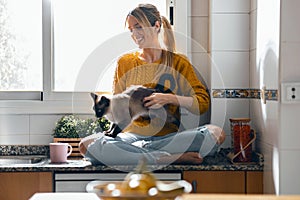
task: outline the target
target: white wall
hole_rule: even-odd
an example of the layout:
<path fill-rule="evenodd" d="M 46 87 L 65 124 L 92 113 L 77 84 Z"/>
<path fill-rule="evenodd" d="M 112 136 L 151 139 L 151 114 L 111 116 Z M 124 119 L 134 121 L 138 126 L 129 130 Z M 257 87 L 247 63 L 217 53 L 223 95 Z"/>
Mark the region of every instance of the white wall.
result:
<path fill-rule="evenodd" d="M 282 92 L 280 88 L 281 83 L 288 82 L 300 82 L 300 70 L 299 66 L 300 62 L 300 41 L 299 37 L 300 31 L 300 26 L 299 22 L 300 16 L 299 12 L 300 2 L 297 0 L 266 0 L 262 1 L 252 0 L 251 15 L 251 27 L 257 27 L 257 30 L 251 30 L 251 36 L 250 67 L 250 87 L 261 87 L 264 85 L 273 89 L 279 88 L 279 102 L 269 102 L 265 105 L 260 102 L 255 101 L 251 101 L 251 118 L 255 119 L 254 124 L 255 128 L 260 132 L 258 143 L 259 150 L 263 152 L 265 160 L 264 175 L 264 193 L 289 194 L 300 194 L 300 176 L 298 171 L 300 163 L 300 150 L 299 143 L 300 137 L 298 125 L 299 123 L 300 104 L 286 104 L 280 101 L 280 96 Z M 280 38 L 273 40 L 277 33 L 272 28 L 278 29 L 280 34 Z M 263 43 L 262 40 L 274 42 Z M 272 52 L 272 56 L 265 52 Z M 275 11 L 280 11 L 280 15 Z M 262 18 L 266 22 L 261 22 Z M 280 4 L 277 8 L 275 7 Z"/>
<path fill-rule="evenodd" d="M 292 104 L 283 104 L 282 102 L 280 109 L 280 119 L 281 125 L 279 139 L 279 152 L 280 158 L 279 163 L 280 167 L 279 171 L 280 175 L 279 177 L 280 181 L 279 189 L 279 193 L 284 194 L 300 194 L 300 176 L 299 172 L 300 160 L 300 147 L 299 143 L 300 139 L 299 123 L 300 113 L 300 103 Z M 280 52 L 280 82 L 300 82 L 300 37 L 299 39 L 300 31 L 300 14 L 299 10 L 300 6 L 300 1 L 296 0 L 281 0 L 281 38 L 280 43 L 281 47 Z"/>
<path fill-rule="evenodd" d="M 0 145 L 47 145 L 54 140 L 53 139 L 52 133 L 55 126 L 56 121 L 64 115 L 62 114 L 21 114 L 19 115 L 9 114 L 7 115 L 0 115 Z M 84 118 L 93 117 L 93 115 L 78 115 L 79 117 Z"/>
<path fill-rule="evenodd" d="M 232 88 L 237 89 L 242 89 L 249 88 L 249 48 L 250 44 L 249 40 L 250 14 L 249 16 L 250 4 L 250 0 L 210 0 L 210 28 L 211 80 L 211 89 L 228 89 Z M 212 98 L 212 119 L 211 123 L 216 124 L 224 128 L 227 136 L 224 146 L 228 148 L 231 144 L 231 136 L 229 118 L 249 118 L 249 99 L 240 99 Z"/>
<path fill-rule="evenodd" d="M 279 9 L 279 1 L 269 0 L 260 1 L 252 0 L 251 3 L 251 16 L 250 63 L 250 87 L 262 89 L 264 86 L 268 89 L 274 89 L 278 90 L 279 56 L 279 20 L 280 16 Z M 278 173 L 278 169 L 279 165 L 277 149 L 278 149 L 279 121 L 279 114 L 278 116 L 279 105 L 279 101 L 267 101 L 265 105 L 262 100 L 251 100 L 250 105 L 251 110 L 250 115 L 252 119 L 254 129 L 258 132 L 257 146 L 264 156 L 264 193 L 276 193 L 279 184 Z"/>

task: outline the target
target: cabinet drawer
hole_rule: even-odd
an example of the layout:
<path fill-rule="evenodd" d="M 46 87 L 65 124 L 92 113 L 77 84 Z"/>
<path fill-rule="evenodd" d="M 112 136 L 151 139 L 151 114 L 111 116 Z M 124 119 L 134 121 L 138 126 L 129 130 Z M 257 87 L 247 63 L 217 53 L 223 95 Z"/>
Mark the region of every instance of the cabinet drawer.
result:
<path fill-rule="evenodd" d="M 245 193 L 245 172 L 241 171 L 185 171 L 183 174 L 183 179 L 188 181 L 189 182 L 193 185 L 193 191 L 197 193 Z"/>

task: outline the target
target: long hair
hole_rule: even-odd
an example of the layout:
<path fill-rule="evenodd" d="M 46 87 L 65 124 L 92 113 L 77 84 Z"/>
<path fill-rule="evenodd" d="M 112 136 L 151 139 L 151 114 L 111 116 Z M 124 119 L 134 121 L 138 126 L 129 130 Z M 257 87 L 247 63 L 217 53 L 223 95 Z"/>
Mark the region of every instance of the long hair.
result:
<path fill-rule="evenodd" d="M 157 21 L 158 21 L 161 26 L 162 26 L 163 30 L 162 40 L 164 45 L 165 46 L 161 47 L 163 49 L 162 56 L 162 64 L 166 65 L 167 66 L 172 66 L 173 57 L 173 53 L 177 52 L 176 51 L 175 39 L 173 31 L 171 26 L 167 18 L 163 16 L 160 15 L 160 13 L 154 5 L 150 4 L 139 4 L 138 6 L 129 13 L 126 19 L 126 22 L 128 17 L 128 16 L 132 16 L 136 18 L 139 24 L 145 27 L 153 27 Z"/>

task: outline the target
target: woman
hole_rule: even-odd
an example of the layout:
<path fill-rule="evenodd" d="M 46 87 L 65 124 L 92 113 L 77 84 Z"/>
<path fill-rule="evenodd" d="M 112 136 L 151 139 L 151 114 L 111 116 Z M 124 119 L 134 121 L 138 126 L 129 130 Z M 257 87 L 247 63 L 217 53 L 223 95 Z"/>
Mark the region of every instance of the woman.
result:
<path fill-rule="evenodd" d="M 80 143 L 81 152 L 94 163 L 113 164 L 136 164 L 142 156 L 146 157 L 150 163 L 185 163 L 198 164 L 202 162 L 204 156 L 215 153 L 219 145 L 224 141 L 225 135 L 221 128 L 211 125 L 196 128 L 196 129 L 182 131 L 180 108 L 184 108 L 197 115 L 200 115 L 208 110 L 210 99 L 205 87 L 198 79 L 191 64 L 186 57 L 175 52 L 175 41 L 173 32 L 170 24 L 166 18 L 160 15 L 156 7 L 150 4 L 141 4 L 129 13 L 126 19 L 126 25 L 131 33 L 132 40 L 138 45 L 140 51 L 126 54 L 120 57 L 115 73 L 113 93 L 115 94 L 123 92 L 126 88 L 132 85 L 142 85 L 158 89 L 163 92 L 154 94 L 144 99 L 144 105 L 152 109 L 167 107 L 167 112 L 172 114 L 177 120 L 170 123 L 156 117 L 151 118 L 151 120 L 141 117 L 134 121 L 121 133 L 115 138 L 111 138 L 102 135 L 96 139 L 92 138 L 86 138 Z"/>

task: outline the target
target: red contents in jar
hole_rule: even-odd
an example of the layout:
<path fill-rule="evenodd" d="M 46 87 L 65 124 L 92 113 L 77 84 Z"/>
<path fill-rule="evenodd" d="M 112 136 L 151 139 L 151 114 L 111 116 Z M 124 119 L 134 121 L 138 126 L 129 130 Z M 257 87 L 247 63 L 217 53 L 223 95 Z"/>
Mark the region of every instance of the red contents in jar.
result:
<path fill-rule="evenodd" d="M 251 155 L 252 153 L 252 147 L 251 143 L 247 148 L 245 148 L 247 144 L 251 141 L 251 129 L 250 125 L 247 125 L 237 124 L 232 127 L 234 143 L 233 144 L 234 152 L 235 154 L 241 151 L 242 151 L 235 159 L 236 162 L 247 162 L 251 161 L 252 157 Z"/>

